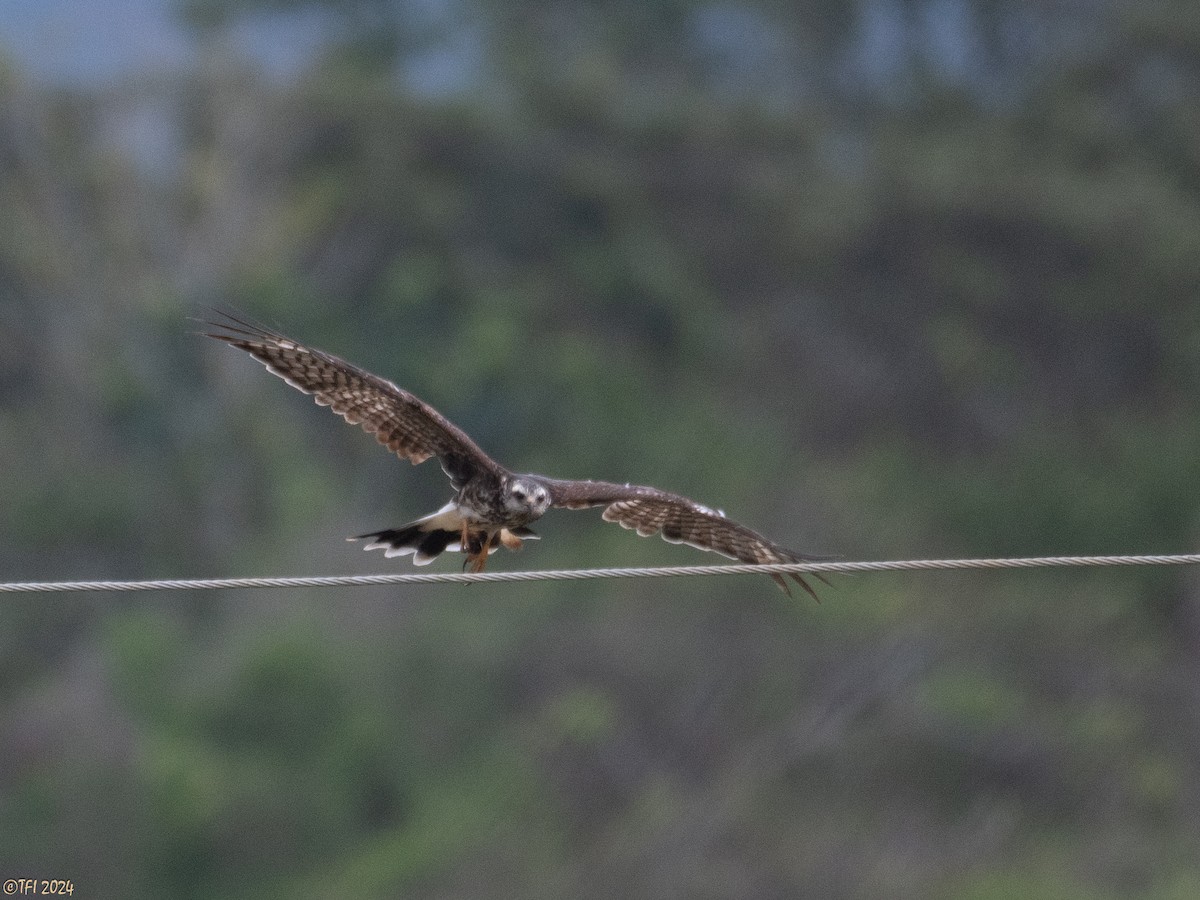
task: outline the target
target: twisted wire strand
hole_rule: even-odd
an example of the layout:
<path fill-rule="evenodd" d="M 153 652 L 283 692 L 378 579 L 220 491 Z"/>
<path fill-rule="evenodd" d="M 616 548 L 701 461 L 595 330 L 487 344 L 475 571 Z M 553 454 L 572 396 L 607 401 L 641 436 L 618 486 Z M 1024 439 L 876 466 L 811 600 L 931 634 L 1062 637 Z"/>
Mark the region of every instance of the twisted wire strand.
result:
<path fill-rule="evenodd" d="M 466 573 L 422 573 L 412 572 L 366 575 L 141 580 L 137 581 L 72 581 L 0 583 L 0 593 L 110 592 L 375 586 L 386 585 L 499 583 L 612 578 L 645 578 L 761 574 L 826 574 L 897 571 L 1191 565 L 1200 564 L 1200 554 L 1080 556 L 843 562 L 831 561 L 776 564 L 733 564 L 631 568 L 609 568 Z"/>

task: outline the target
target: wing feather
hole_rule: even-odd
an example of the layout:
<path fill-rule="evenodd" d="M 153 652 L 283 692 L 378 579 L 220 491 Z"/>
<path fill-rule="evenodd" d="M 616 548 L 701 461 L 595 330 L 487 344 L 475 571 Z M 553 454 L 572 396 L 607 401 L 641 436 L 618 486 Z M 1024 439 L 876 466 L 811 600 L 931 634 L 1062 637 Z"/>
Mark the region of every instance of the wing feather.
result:
<path fill-rule="evenodd" d="M 686 544 L 700 550 L 711 551 L 745 563 L 762 564 L 819 561 L 822 557 L 804 555 L 775 544 L 759 533 L 726 517 L 723 513 L 684 497 L 652 487 L 596 481 L 575 481 L 542 478 L 542 482 L 550 492 L 552 505 L 559 508 L 576 509 L 603 506 L 602 518 L 644 536 L 660 533 L 667 542 Z M 816 595 L 811 586 L 797 573 L 788 573 L 790 577 L 816 600 Z M 772 578 L 787 592 L 784 576 L 772 574 Z M 817 579 L 825 581 L 824 577 L 814 573 Z"/>
<path fill-rule="evenodd" d="M 317 404 L 328 407 L 351 424 L 359 425 L 394 453 L 416 465 L 436 456 L 456 487 L 460 487 L 481 470 L 499 474 L 505 471 L 472 441 L 469 436 L 425 402 L 409 392 L 338 357 L 303 345 L 285 336 L 226 313 L 219 313 L 224 321 L 209 324 L 223 330 L 206 334 L 247 352 L 294 388 L 312 396 Z"/>

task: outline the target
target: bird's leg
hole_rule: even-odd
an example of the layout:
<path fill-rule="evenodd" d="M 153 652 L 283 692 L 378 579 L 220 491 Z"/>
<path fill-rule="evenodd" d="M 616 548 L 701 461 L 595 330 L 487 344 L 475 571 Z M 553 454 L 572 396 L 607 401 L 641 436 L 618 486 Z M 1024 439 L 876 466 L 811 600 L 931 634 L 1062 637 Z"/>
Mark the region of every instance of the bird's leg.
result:
<path fill-rule="evenodd" d="M 483 572 L 486 565 L 489 553 L 489 549 L 493 538 L 493 533 L 484 531 L 481 536 L 479 549 L 473 560 L 473 563 L 470 571 L 473 573 Z"/>
<path fill-rule="evenodd" d="M 462 551 L 466 555 L 463 564 L 463 570 L 466 571 L 468 566 L 472 564 L 474 560 L 470 531 L 468 523 L 464 520 L 462 528 L 460 539 Z"/>
<path fill-rule="evenodd" d="M 464 523 L 460 540 L 466 556 L 463 566 L 464 570 L 474 573 L 483 571 L 486 564 L 489 550 L 493 537 L 493 533 L 488 531 L 472 534 L 468 524 Z"/>

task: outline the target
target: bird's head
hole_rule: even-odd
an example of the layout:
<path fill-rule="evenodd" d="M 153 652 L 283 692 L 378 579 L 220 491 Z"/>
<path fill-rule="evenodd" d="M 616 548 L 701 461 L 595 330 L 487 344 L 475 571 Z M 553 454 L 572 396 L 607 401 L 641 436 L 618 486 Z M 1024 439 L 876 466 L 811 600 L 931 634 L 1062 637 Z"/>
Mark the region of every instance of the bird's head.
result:
<path fill-rule="evenodd" d="M 526 514 L 533 518 L 541 516 L 550 506 L 550 495 L 544 485 L 526 478 L 517 477 L 512 479 L 507 485 L 504 498 L 505 507 L 512 512 Z"/>

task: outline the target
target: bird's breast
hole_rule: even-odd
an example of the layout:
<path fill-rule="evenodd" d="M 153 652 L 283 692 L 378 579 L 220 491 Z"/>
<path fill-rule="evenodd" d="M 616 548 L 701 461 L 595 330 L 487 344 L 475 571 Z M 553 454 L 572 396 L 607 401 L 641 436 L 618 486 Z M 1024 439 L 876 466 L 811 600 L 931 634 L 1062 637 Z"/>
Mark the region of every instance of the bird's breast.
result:
<path fill-rule="evenodd" d="M 507 517 L 503 502 L 503 495 L 499 486 L 484 480 L 471 481 L 463 487 L 457 500 L 458 507 L 464 519 L 473 524 L 484 525 L 497 525 L 506 524 Z"/>

